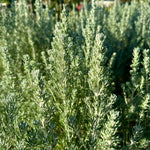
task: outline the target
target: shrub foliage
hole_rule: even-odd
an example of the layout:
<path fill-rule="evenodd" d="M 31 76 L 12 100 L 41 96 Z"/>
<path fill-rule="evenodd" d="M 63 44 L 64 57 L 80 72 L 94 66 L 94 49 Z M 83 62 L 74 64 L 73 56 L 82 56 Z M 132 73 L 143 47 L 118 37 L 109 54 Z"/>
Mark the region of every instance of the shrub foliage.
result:
<path fill-rule="evenodd" d="M 74 8 L 68 12 L 64 6 L 59 22 L 47 6 L 44 10 L 42 4 L 42 0 L 36 0 L 35 5 L 35 14 L 29 10 L 25 0 L 19 2 L 21 3 L 14 2 L 11 9 L 4 10 L 0 15 L 0 120 L 0 149 L 7 149 L 26 150 L 35 149 L 48 150 L 52 149 L 61 150 L 92 150 L 121 149 L 126 150 L 149 149 L 150 145 L 149 141 L 150 137 L 150 55 L 150 4 L 147 2 L 142 2 L 132 1 L 131 4 L 122 4 L 115 0 L 113 8 L 107 9 L 102 5 L 98 5 L 94 0 L 88 5 L 85 1 L 80 13 L 76 12 Z"/>

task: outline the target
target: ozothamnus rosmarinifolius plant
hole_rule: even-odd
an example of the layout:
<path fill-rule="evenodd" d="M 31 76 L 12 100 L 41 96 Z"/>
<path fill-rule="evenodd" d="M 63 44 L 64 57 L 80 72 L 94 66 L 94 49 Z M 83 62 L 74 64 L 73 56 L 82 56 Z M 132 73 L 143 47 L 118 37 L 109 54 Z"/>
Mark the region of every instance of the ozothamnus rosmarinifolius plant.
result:
<path fill-rule="evenodd" d="M 149 35 L 150 21 L 149 17 L 150 11 L 148 2 L 143 2 L 139 3 L 134 1 L 129 4 L 122 5 L 117 1 L 109 11 L 102 5 L 98 6 L 96 1 L 92 1 L 90 5 L 84 2 L 84 6 L 79 14 L 74 9 L 69 12 L 64 8 L 61 14 L 61 19 L 58 21 L 55 20 L 52 13 L 47 9 L 42 9 L 42 0 L 37 0 L 35 4 L 35 14 L 31 13 L 25 1 L 19 3 L 15 2 L 11 10 L 2 11 L 0 22 L 0 45 L 1 63 L 0 86 L 0 149 L 59 149 L 75 150 L 82 149 L 104 150 L 109 149 L 128 149 L 133 150 L 149 148 L 149 74 L 150 67 L 149 50 Z"/>
<path fill-rule="evenodd" d="M 18 70 L 22 68 L 22 63 L 23 55 L 28 54 L 30 57 L 38 62 L 40 61 L 40 55 L 41 51 L 50 49 L 51 48 L 52 32 L 54 25 L 54 18 L 52 13 L 47 7 L 43 10 L 42 4 L 42 0 L 36 1 L 35 4 L 35 13 L 32 13 L 29 9 L 27 4 L 25 0 L 23 0 L 19 2 L 15 1 L 12 3 L 12 7 L 9 9 L 3 10 L 3 11 L 0 15 L 0 36 L 1 40 L 0 43 L 0 47 L 7 47 L 16 64 L 17 62 L 18 66 Z"/>

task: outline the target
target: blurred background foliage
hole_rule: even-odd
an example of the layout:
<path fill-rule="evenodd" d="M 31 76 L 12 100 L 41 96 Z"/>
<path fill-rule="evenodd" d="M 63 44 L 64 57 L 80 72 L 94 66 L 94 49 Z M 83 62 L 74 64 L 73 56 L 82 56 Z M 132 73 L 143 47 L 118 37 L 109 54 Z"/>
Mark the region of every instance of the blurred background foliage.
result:
<path fill-rule="evenodd" d="M 45 8 L 46 4 L 48 5 L 49 9 L 53 9 L 54 11 L 54 12 L 58 13 L 59 16 L 61 11 L 62 11 L 63 5 L 64 4 L 67 6 L 68 10 L 71 10 L 74 4 L 77 11 L 78 10 L 78 6 L 84 1 L 82 0 L 43 0 L 43 8 Z M 11 7 L 11 5 L 13 2 L 14 1 L 20 2 L 18 1 L 20 0 L 0 0 L 1 3 L 7 3 L 7 7 Z M 31 9 L 34 13 L 34 8 L 35 8 L 34 4 L 36 0 L 26 0 L 30 6 Z M 87 0 L 87 2 L 90 2 L 90 0 Z"/>
<path fill-rule="evenodd" d="M 60 10 L 60 7 L 64 4 L 66 4 L 70 9 L 74 3 L 75 7 L 76 6 L 77 9 L 78 7 L 83 1 L 84 0 L 43 0 L 43 5 L 45 5 L 47 3 L 50 9 L 51 8 L 55 8 L 57 11 L 57 9 Z M 9 5 L 14 1 L 16 1 L 14 0 L 0 0 L 0 2 L 5 3 L 7 3 Z M 35 2 L 35 0 L 27 0 L 28 3 L 33 5 Z M 129 2 L 132 0 L 121 0 L 119 1 L 125 2 Z M 114 1 L 112 0 L 105 0 L 108 1 Z M 87 2 L 90 2 L 90 0 L 87 0 Z M 17 1 L 19 2 L 19 0 L 16 0 Z"/>
<path fill-rule="evenodd" d="M 73 4 L 71 3 L 78 4 L 83 0 L 43 0 L 43 3 L 46 3 L 47 2 L 50 7 L 53 7 L 59 4 L 64 4 L 62 3 L 69 4 Z M 14 0 L 0 0 L 0 2 L 9 4 L 13 2 Z M 27 0 L 28 3 L 30 4 L 30 3 L 34 4 L 35 2 L 35 0 Z M 15 0 L 17 1 L 19 2 L 19 0 Z"/>
<path fill-rule="evenodd" d="M 48 8 L 52 10 L 57 17 L 58 15 L 58 18 L 60 18 L 60 14 L 63 8 L 63 4 L 65 4 L 68 11 L 71 11 L 73 9 L 73 5 L 76 11 L 80 11 L 81 7 L 83 6 L 84 0 L 41 0 L 43 1 L 43 8 L 46 8 L 46 5 L 48 5 Z M 36 0 L 26 0 L 29 5 L 30 10 L 33 12 L 35 12 L 35 5 L 34 5 Z M 10 8 L 13 2 L 15 1 L 19 2 L 21 0 L 0 0 L 0 3 L 6 3 L 8 8 Z M 131 0 L 118 0 L 121 1 L 123 3 L 129 2 L 130 4 Z M 90 0 L 85 0 L 88 4 L 89 3 L 92 1 Z M 108 6 L 106 6 L 109 11 L 111 4 Z M 103 0 L 106 1 L 115 1 L 113 0 Z"/>

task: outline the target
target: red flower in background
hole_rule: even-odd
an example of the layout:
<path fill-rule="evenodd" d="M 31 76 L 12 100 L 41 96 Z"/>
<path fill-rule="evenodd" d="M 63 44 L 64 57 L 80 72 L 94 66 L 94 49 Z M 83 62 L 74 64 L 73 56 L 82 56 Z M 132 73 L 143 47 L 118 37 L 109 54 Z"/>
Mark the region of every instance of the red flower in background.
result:
<path fill-rule="evenodd" d="M 78 9 L 79 12 L 83 6 L 83 4 L 79 4 Z"/>

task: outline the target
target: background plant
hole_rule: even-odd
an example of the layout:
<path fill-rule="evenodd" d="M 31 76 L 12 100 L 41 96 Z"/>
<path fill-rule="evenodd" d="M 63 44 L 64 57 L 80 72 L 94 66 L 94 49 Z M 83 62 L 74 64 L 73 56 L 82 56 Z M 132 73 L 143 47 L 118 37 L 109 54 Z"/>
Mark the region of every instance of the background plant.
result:
<path fill-rule="evenodd" d="M 145 2 L 140 3 L 133 1 L 130 5 L 126 4 L 124 5 L 116 1 L 113 7 L 108 10 L 102 5 L 97 5 L 97 2 L 93 0 L 89 5 L 84 1 L 84 6 L 79 14 L 73 6 L 73 11 L 67 12 L 65 5 L 61 15 L 61 19 L 57 21 L 47 6 L 43 9 L 41 0 L 35 1 L 35 13 L 32 13 L 25 1 L 21 1 L 19 6 L 15 1 L 12 8 L 4 11 L 1 15 L 0 22 L 0 34 L 1 38 L 0 42 L 1 54 L 0 95 L 0 117 L 1 121 L 0 128 L 0 149 L 102 149 L 149 149 L 149 67 L 149 30 L 150 26 L 149 17 L 150 14 L 149 3 Z"/>

